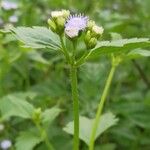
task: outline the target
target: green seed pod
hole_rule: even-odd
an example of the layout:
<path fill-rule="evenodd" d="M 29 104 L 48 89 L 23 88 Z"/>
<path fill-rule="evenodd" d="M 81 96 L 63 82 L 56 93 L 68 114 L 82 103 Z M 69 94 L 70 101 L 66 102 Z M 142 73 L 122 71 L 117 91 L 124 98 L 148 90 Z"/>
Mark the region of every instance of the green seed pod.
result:
<path fill-rule="evenodd" d="M 56 32 L 56 27 L 57 29 L 55 22 L 53 20 L 49 19 L 48 20 L 48 24 L 50 28 L 53 32 Z"/>

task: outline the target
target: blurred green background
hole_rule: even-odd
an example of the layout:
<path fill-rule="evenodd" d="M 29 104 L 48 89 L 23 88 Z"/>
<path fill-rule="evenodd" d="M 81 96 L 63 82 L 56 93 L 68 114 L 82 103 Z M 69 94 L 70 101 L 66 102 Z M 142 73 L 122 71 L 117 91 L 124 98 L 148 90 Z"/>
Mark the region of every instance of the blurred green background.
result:
<path fill-rule="evenodd" d="M 64 110 L 50 128 L 49 135 L 53 144 L 57 150 L 72 150 L 72 137 L 66 134 L 62 129 L 68 121 L 72 120 L 72 104 L 71 97 L 70 82 L 68 78 L 69 74 L 68 69 L 63 59 L 55 53 L 51 53 L 47 50 L 36 50 L 20 47 L 21 43 L 16 40 L 11 34 L 0 33 L 0 99 L 7 94 L 18 93 L 35 92 L 39 94 L 31 101 L 35 106 L 45 108 L 57 105 Z M 9 2 L 15 3 L 14 7 L 10 9 L 6 4 L 4 6 L 4 0 L 0 0 L 0 28 L 6 30 L 14 26 L 47 26 L 47 20 L 50 16 L 50 12 L 53 10 L 68 9 L 72 12 L 77 13 L 82 13 L 89 16 L 98 24 L 103 26 L 105 30 L 102 40 L 110 40 L 110 33 L 114 32 L 119 33 L 125 38 L 136 37 L 150 37 L 150 0 L 10 0 Z M 150 63 L 149 59 L 139 59 L 137 60 L 132 60 L 120 65 L 115 75 L 105 107 L 105 111 L 111 111 L 119 117 L 119 121 L 118 124 L 107 131 L 96 141 L 96 150 L 150 150 L 150 77 Z M 102 92 L 106 78 L 110 68 L 110 63 L 108 58 L 104 56 L 100 58 L 93 60 L 80 68 L 78 77 L 79 83 L 80 114 L 91 118 L 95 116 L 95 114 L 100 95 Z M 3 123 L 5 124 L 5 130 L 1 133 L 0 131 L 0 139 L 9 138 L 14 142 L 19 132 L 24 130 L 32 125 L 30 123 L 17 119 L 13 119 Z M 86 150 L 87 146 L 81 142 L 80 150 Z M 42 150 L 42 145 L 40 145 L 34 149 Z"/>

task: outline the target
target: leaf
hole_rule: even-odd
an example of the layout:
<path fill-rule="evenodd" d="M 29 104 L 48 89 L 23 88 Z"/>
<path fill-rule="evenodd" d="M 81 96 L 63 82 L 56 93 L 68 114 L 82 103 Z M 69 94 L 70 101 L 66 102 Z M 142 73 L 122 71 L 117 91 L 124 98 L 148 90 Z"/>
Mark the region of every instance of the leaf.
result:
<path fill-rule="evenodd" d="M 52 123 L 53 120 L 58 116 L 61 111 L 59 108 L 54 107 L 50 109 L 46 109 L 42 114 L 42 121 L 43 125 L 47 126 L 51 123 Z"/>
<path fill-rule="evenodd" d="M 150 46 L 150 42 L 148 38 L 133 38 L 129 39 L 122 39 L 111 41 L 104 41 L 98 42 L 97 46 L 93 49 L 92 49 L 90 53 L 86 59 L 90 59 L 90 58 L 99 56 L 103 54 L 117 53 L 119 52 L 124 53 L 134 49 L 139 48 Z"/>
<path fill-rule="evenodd" d="M 32 117 L 32 113 L 34 109 L 33 105 L 32 105 L 26 101 L 27 96 L 31 94 L 31 96 L 33 96 L 33 92 L 32 94 L 27 92 L 28 93 L 16 93 L 5 96 L 0 100 L 0 109 L 3 119 L 6 119 L 13 116 L 25 118 L 30 118 Z"/>
<path fill-rule="evenodd" d="M 37 27 L 19 27 L 11 29 L 12 33 L 14 33 L 17 39 L 24 43 L 26 47 L 37 48 L 37 49 L 40 48 L 49 48 L 54 50 L 58 50 L 60 47 L 60 42 L 59 37 L 50 30 L 46 28 L 42 27 L 35 26 Z"/>
<path fill-rule="evenodd" d="M 25 131 L 27 132 L 22 132 L 18 138 L 17 138 L 15 146 L 16 148 L 16 150 L 33 150 L 34 147 L 41 142 L 42 142 L 42 138 L 36 134 L 30 131 Z"/>
<path fill-rule="evenodd" d="M 28 54 L 29 58 L 34 61 L 47 65 L 51 64 L 46 60 L 46 59 L 42 57 L 42 53 L 41 55 L 38 51 L 33 51 L 29 53 Z"/>
<path fill-rule="evenodd" d="M 88 146 L 89 144 L 91 131 L 92 129 L 93 119 L 90 119 L 86 117 L 82 116 L 80 116 L 80 127 L 79 127 L 80 129 L 79 138 L 84 141 Z M 105 131 L 109 128 L 117 123 L 118 119 L 116 118 L 115 117 L 112 113 L 106 113 L 102 115 L 98 126 L 97 133 L 95 139 L 95 141 L 98 137 L 99 136 Z M 66 126 L 63 130 L 67 132 L 68 133 L 73 135 L 74 133 L 74 127 L 73 122 L 71 122 L 66 125 Z"/>
<path fill-rule="evenodd" d="M 129 59 L 132 59 L 142 57 L 150 57 L 150 50 L 138 49 L 136 49 L 128 53 L 126 57 Z"/>
<path fill-rule="evenodd" d="M 122 39 L 122 37 L 119 33 L 112 32 L 110 33 L 111 37 L 112 40 L 117 40 Z"/>

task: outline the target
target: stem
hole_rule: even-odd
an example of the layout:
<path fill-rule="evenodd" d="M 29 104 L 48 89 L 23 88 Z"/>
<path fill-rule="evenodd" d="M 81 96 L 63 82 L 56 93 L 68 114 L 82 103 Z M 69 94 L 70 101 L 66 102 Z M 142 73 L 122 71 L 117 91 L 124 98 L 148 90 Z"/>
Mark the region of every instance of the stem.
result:
<path fill-rule="evenodd" d="M 104 90 L 102 94 L 102 97 L 101 97 L 97 112 L 96 115 L 96 119 L 95 117 L 94 123 L 92 129 L 90 140 L 89 150 L 94 150 L 94 145 L 96 134 L 96 133 L 100 119 L 101 115 L 104 105 L 109 89 L 111 84 L 112 80 L 116 67 L 116 65 L 112 65 L 109 75 L 106 82 Z"/>
<path fill-rule="evenodd" d="M 60 40 L 64 54 L 68 63 L 70 63 L 70 57 L 68 52 L 66 48 L 64 43 L 63 38 L 62 36 L 58 36 L 60 37 Z"/>
<path fill-rule="evenodd" d="M 77 43 L 76 39 L 73 43 L 73 47 L 72 56 L 72 64 L 73 66 L 76 62 L 74 61 L 76 61 L 75 59 L 76 49 Z"/>
<path fill-rule="evenodd" d="M 38 123 L 36 123 L 36 125 L 38 129 L 39 130 L 42 137 L 43 138 L 48 149 L 49 150 L 54 150 L 53 146 L 52 145 L 49 141 L 48 135 L 47 134 L 44 128 L 42 128 L 42 126 Z"/>
<path fill-rule="evenodd" d="M 81 58 L 77 61 L 75 65 L 78 66 L 82 65 L 84 63 L 91 52 L 92 51 L 86 51 Z"/>
<path fill-rule="evenodd" d="M 79 107 L 78 96 L 77 81 L 77 68 L 73 66 L 71 66 L 70 73 L 71 77 L 71 81 L 72 95 L 73 103 L 74 119 L 74 148 L 72 149 L 76 150 L 79 150 Z"/>

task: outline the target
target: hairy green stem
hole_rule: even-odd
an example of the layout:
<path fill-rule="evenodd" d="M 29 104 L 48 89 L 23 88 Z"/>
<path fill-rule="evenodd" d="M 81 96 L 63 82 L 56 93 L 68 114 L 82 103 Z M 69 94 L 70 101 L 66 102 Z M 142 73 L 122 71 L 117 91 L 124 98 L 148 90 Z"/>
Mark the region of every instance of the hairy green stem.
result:
<path fill-rule="evenodd" d="M 84 63 L 91 52 L 92 51 L 86 51 L 81 58 L 78 58 L 80 59 L 76 62 L 75 66 L 76 65 L 77 67 L 83 64 Z"/>
<path fill-rule="evenodd" d="M 66 58 L 67 62 L 70 63 L 70 57 L 68 52 L 66 48 L 63 40 L 63 36 L 60 36 L 60 40 L 62 47 L 62 49 Z"/>
<path fill-rule="evenodd" d="M 79 150 L 79 105 L 78 96 L 77 81 L 77 68 L 75 66 L 71 66 L 70 73 L 71 81 L 72 95 L 73 103 L 74 119 L 74 142 L 73 149 L 75 150 Z"/>
<path fill-rule="evenodd" d="M 116 65 L 112 65 L 112 68 L 111 69 L 105 85 L 104 90 L 101 97 L 100 102 L 98 106 L 98 111 L 97 109 L 96 117 L 95 117 L 92 129 L 90 140 L 89 150 L 94 150 L 94 145 L 96 134 L 96 133 L 100 119 L 104 105 L 109 89 L 111 84 L 112 80 L 116 67 Z"/>

